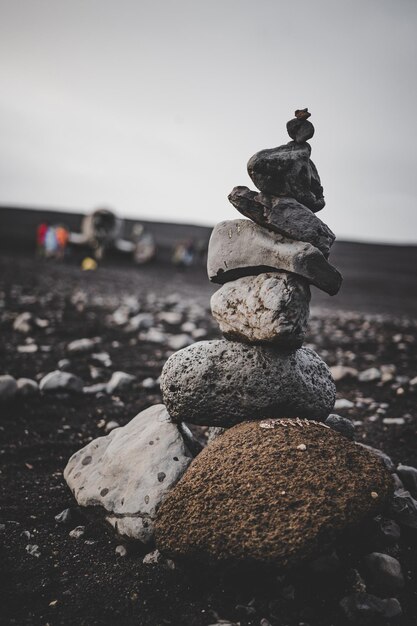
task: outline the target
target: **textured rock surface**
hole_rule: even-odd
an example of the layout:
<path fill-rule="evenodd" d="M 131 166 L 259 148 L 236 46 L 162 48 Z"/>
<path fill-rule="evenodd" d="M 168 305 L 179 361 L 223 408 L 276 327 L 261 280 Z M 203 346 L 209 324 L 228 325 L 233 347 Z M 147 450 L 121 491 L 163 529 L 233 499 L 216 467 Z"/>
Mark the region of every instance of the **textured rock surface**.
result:
<path fill-rule="evenodd" d="M 245 277 L 226 283 L 211 297 L 211 308 L 213 316 L 217 321 L 223 334 L 228 338 L 253 343 L 265 342 L 290 347 L 297 347 L 301 346 L 306 331 L 309 313 L 310 290 L 307 282 L 293 275 L 284 272 Z"/>
<path fill-rule="evenodd" d="M 282 270 L 297 274 L 331 295 L 335 295 L 340 289 L 342 278 L 339 272 L 332 266 L 328 262 L 320 251 L 309 243 L 287 239 L 280 234 L 271 232 L 249 220 L 239 219 L 220 222 L 214 228 L 209 242 L 207 267 L 210 280 L 221 284 L 248 275 L 255 275 L 271 271 Z"/>
<path fill-rule="evenodd" d="M 307 143 L 298 144 L 294 141 L 276 148 L 261 150 L 251 157 L 247 166 L 249 175 L 258 189 L 264 193 L 276 196 L 295 198 L 299 202 L 315 212 L 321 210 L 325 205 L 323 190 L 317 170 L 310 158 L 311 146 Z"/>
<path fill-rule="evenodd" d="M 307 348 L 301 348 L 295 352 L 281 351 L 269 346 L 257 346 L 223 340 L 201 341 L 172 355 L 165 364 L 161 376 L 161 388 L 165 404 L 173 419 L 202 425 L 226 427 L 247 419 L 260 419 L 266 417 L 305 417 L 313 419 L 325 419 L 333 407 L 336 390 L 328 368 L 315 352 Z"/>
<path fill-rule="evenodd" d="M 291 198 L 271 196 L 253 191 L 244 186 L 237 186 L 229 194 L 228 199 L 237 210 L 261 226 L 294 240 L 307 242 L 318 248 L 326 257 L 329 255 L 330 249 L 335 239 L 335 235 L 326 224 L 319 219 L 310 209 Z"/>
<path fill-rule="evenodd" d="M 361 447 L 348 441 L 339 434 L 318 423 L 304 420 L 267 420 L 263 422 L 248 422 L 235 426 L 213 441 L 193 462 L 185 475 L 168 496 L 158 512 L 155 533 L 158 549 L 169 556 L 218 561 L 225 560 L 271 562 L 283 567 L 296 564 L 306 558 L 312 558 L 331 545 L 339 532 L 382 509 L 392 490 L 392 478 L 379 460 Z"/>
<path fill-rule="evenodd" d="M 154 405 L 140 413 L 124 427 L 115 429 L 107 436 L 97 438 L 72 456 L 65 469 L 64 476 L 79 505 L 99 508 L 106 521 L 112 525 L 119 534 L 138 540 L 145 544 L 151 543 L 153 536 L 153 524 L 158 506 L 166 494 L 179 479 L 187 468 L 192 458 L 176 425 L 172 423 L 164 405 Z"/>

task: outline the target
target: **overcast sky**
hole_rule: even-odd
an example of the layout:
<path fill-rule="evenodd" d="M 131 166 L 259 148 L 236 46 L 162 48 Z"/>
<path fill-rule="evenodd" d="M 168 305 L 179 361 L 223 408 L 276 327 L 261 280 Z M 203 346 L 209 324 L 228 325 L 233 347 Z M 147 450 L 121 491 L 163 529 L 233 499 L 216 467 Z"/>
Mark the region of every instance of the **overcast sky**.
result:
<path fill-rule="evenodd" d="M 113 207 L 121 216 L 209 224 L 238 217 L 226 196 L 235 185 L 254 187 L 246 172 L 246 162 L 256 151 L 289 142 L 285 126 L 296 108 L 309 107 L 317 134 L 311 139 L 312 156 L 321 177 L 327 205 L 319 215 L 341 239 L 417 242 L 417 153 L 416 148 L 417 2 L 413 0 L 159 0 L 0 0 L 0 203 L 86 211 L 101 204 Z"/>

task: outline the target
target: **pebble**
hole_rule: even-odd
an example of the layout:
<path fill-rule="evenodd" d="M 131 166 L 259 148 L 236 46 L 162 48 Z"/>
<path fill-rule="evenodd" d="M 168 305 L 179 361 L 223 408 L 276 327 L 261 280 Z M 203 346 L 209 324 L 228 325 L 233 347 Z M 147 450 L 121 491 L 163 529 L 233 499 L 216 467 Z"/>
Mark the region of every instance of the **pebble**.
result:
<path fill-rule="evenodd" d="M 314 574 L 332 575 L 336 573 L 340 570 L 341 564 L 340 560 L 335 551 L 330 554 L 325 554 L 319 557 L 310 563 L 309 567 Z"/>
<path fill-rule="evenodd" d="M 401 589 L 405 584 L 401 566 L 398 560 L 389 555 L 377 552 L 373 552 L 365 557 L 364 562 L 368 575 L 369 581 L 376 590 L 383 593 L 390 593 Z"/>
<path fill-rule="evenodd" d="M 20 353 L 27 354 L 34 353 L 38 351 L 38 345 L 34 343 L 29 343 L 31 344 L 21 345 L 17 346 L 17 351 Z"/>
<path fill-rule="evenodd" d="M 175 351 L 180 350 L 194 343 L 194 339 L 188 334 L 182 333 L 183 334 L 174 335 L 167 337 L 167 344 L 170 349 Z"/>
<path fill-rule="evenodd" d="M 397 473 L 405 487 L 406 487 L 413 497 L 417 498 L 417 470 L 415 467 L 399 464 L 397 467 Z"/>
<path fill-rule="evenodd" d="M 109 381 L 106 386 L 106 392 L 111 395 L 116 391 L 124 390 L 130 386 L 135 380 L 135 376 L 129 374 L 121 371 L 115 371 L 112 375 Z"/>
<path fill-rule="evenodd" d="M 33 326 L 33 317 L 32 313 L 28 312 L 24 312 L 19 314 L 14 321 L 13 326 L 14 330 L 23 334 L 26 334 L 30 332 Z"/>
<path fill-rule="evenodd" d="M 57 365 L 58 369 L 63 370 L 68 370 L 71 365 L 71 361 L 68 359 L 64 358 L 64 359 L 59 360 Z"/>
<path fill-rule="evenodd" d="M 381 372 L 378 368 L 374 367 L 373 367 L 359 373 L 358 378 L 359 382 L 373 382 L 377 381 L 381 379 Z"/>
<path fill-rule="evenodd" d="M 107 352 L 101 352 L 97 353 L 93 353 L 91 356 L 91 359 L 103 367 L 108 368 L 112 366 L 112 362 L 110 356 Z"/>
<path fill-rule="evenodd" d="M 353 441 L 355 431 L 355 427 L 351 420 L 348 419 L 335 414 L 330 414 L 325 421 L 325 424 L 334 430 L 338 432 L 348 439 Z"/>
<path fill-rule="evenodd" d="M 409 528 L 417 529 L 417 499 L 416 501 L 406 489 L 397 489 L 394 493 L 391 505 L 392 514 L 395 519 L 401 526 L 405 526 Z"/>
<path fill-rule="evenodd" d="M 70 524 L 73 520 L 73 516 L 70 508 L 65 509 L 55 516 L 55 520 L 58 524 L 67 525 L 65 524 Z"/>
<path fill-rule="evenodd" d="M 38 545 L 34 544 L 28 544 L 26 547 L 26 552 L 32 556 L 39 558 L 41 555 L 41 553 Z"/>
<path fill-rule="evenodd" d="M 149 377 L 145 379 L 144 379 L 141 384 L 143 388 L 148 389 L 154 389 L 156 386 L 157 388 L 157 381 L 154 379 L 150 377 Z"/>
<path fill-rule="evenodd" d="M 341 410 L 353 408 L 355 406 L 354 403 L 347 399 L 343 398 L 335 400 L 334 409 L 337 410 Z"/>
<path fill-rule="evenodd" d="M 145 555 L 142 562 L 146 565 L 156 565 L 156 564 L 164 566 L 167 569 L 171 569 L 171 570 L 175 569 L 175 562 L 170 559 L 165 558 L 157 549 Z"/>
<path fill-rule="evenodd" d="M 9 400 L 13 398 L 16 394 L 18 389 L 16 380 L 12 376 L 8 375 L 0 375 L 0 402 Z"/>
<path fill-rule="evenodd" d="M 72 353 L 78 353 L 78 354 L 90 352 L 101 342 L 101 338 L 96 337 L 94 338 L 84 338 L 72 341 L 67 346 L 67 352 Z"/>
<path fill-rule="evenodd" d="M 56 370 L 49 373 L 40 380 L 39 387 L 42 392 L 49 392 L 62 391 L 80 393 L 83 389 L 83 381 L 78 377 L 71 373 L 59 370 Z"/>
<path fill-rule="evenodd" d="M 107 422 L 104 428 L 105 433 L 109 433 L 110 432 L 116 428 L 120 427 L 120 425 L 117 421 L 113 420 L 112 420 L 108 422 Z"/>
<path fill-rule="evenodd" d="M 123 545 L 117 545 L 115 549 L 115 553 L 120 557 L 125 557 L 127 554 L 127 550 L 125 546 Z"/>
<path fill-rule="evenodd" d="M 39 392 L 39 387 L 37 382 L 31 379 L 27 378 L 19 378 L 17 381 L 17 391 L 18 395 L 25 397 L 34 395 Z"/>
<path fill-rule="evenodd" d="M 341 365 L 337 365 L 330 368 L 331 373 L 335 382 L 339 382 L 346 379 L 351 378 L 357 378 L 358 374 L 358 370 L 354 368 Z"/>
<path fill-rule="evenodd" d="M 83 387 L 83 393 L 89 395 L 94 395 L 96 394 L 105 392 L 107 388 L 107 384 L 105 383 L 97 383 L 92 385 L 86 386 Z"/>
<path fill-rule="evenodd" d="M 69 536 L 72 538 L 78 539 L 84 536 L 85 534 L 85 526 L 77 526 L 69 532 Z"/>
<path fill-rule="evenodd" d="M 402 615 L 402 610 L 399 601 L 395 598 L 391 598 L 383 600 L 373 595 L 364 592 L 360 592 L 344 597 L 339 604 L 344 615 L 348 622 L 357 626 L 370 624 L 374 624 L 377 618 L 382 618 L 388 620 L 394 619 Z"/>
<path fill-rule="evenodd" d="M 399 417 L 395 418 L 385 418 L 383 419 L 383 423 L 386 425 L 395 425 L 400 426 L 405 424 L 405 419 L 402 417 Z"/>

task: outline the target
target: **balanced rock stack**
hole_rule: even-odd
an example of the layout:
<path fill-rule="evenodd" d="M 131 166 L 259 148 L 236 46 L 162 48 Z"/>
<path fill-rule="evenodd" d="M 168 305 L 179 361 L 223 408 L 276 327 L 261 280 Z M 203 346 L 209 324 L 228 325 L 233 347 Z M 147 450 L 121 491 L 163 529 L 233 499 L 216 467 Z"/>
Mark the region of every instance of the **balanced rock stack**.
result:
<path fill-rule="evenodd" d="M 208 249 L 208 274 L 211 281 L 223 285 L 211 298 L 211 311 L 226 339 L 200 342 L 176 353 L 168 360 L 163 370 L 161 384 L 164 401 L 170 414 L 174 419 L 203 425 L 228 427 L 247 419 L 295 417 L 322 420 L 328 416 L 334 405 L 336 389 L 328 367 L 313 350 L 301 348 L 308 323 L 311 284 L 330 294 L 336 294 L 341 286 L 342 276 L 327 260 L 335 235 L 314 213 L 324 207 L 323 191 L 317 171 L 310 158 L 311 148 L 305 140 L 313 136 L 314 126 L 307 120 L 308 110 L 302 110 L 286 125 L 292 141 L 283 146 L 258 152 L 248 162 L 248 172 L 261 193 L 236 186 L 228 197 L 231 202 L 247 218 L 221 222 L 213 230 Z"/>
<path fill-rule="evenodd" d="M 64 475 L 78 502 L 101 511 L 119 533 L 150 546 L 155 542 L 160 552 L 171 557 L 217 562 L 273 563 L 279 569 L 322 554 L 342 531 L 382 511 L 393 490 L 391 474 L 376 455 L 338 432 L 338 418 L 329 415 L 334 407 L 336 388 L 328 367 L 312 349 L 302 347 L 309 314 L 310 284 L 335 295 L 341 286 L 341 274 L 327 261 L 335 235 L 314 213 L 324 207 L 323 191 L 307 140 L 315 133 L 306 108 L 286 125 L 292 141 L 283 146 L 259 152 L 248 161 L 248 172 L 260 192 L 237 186 L 228 198 L 246 218 L 219 223 L 214 229 L 208 251 L 208 278 L 222 285 L 211 299 L 212 312 L 226 338 L 199 342 L 173 354 L 162 369 L 161 386 L 164 404 L 148 408 L 126 426 L 88 444 L 70 459 Z M 212 428 L 208 445 L 201 453 L 185 422 Z"/>
<path fill-rule="evenodd" d="M 392 489 L 392 479 L 377 457 L 323 424 L 334 406 L 336 389 L 328 367 L 313 350 L 302 347 L 309 314 L 310 284 L 332 295 L 338 292 L 343 278 L 327 260 L 335 235 L 314 213 L 324 207 L 323 189 L 316 169 L 310 158 L 311 148 L 307 141 L 314 135 L 314 127 L 307 119 L 310 115 L 306 109 L 297 112 L 286 128 L 292 140 L 288 144 L 256 153 L 248 162 L 248 172 L 260 193 L 241 186 L 233 189 L 228 199 L 247 218 L 222 222 L 213 229 L 208 252 L 208 273 L 210 280 L 223 286 L 211 297 L 211 310 L 226 339 L 196 343 L 170 356 L 162 371 L 161 385 L 164 401 L 173 420 L 229 429 L 208 444 L 160 506 L 156 523 L 156 539 L 159 550 L 172 557 L 214 562 L 272 563 L 282 568 L 322 553 L 340 532 L 382 509 Z M 338 424 L 333 415 L 328 424 Z"/>

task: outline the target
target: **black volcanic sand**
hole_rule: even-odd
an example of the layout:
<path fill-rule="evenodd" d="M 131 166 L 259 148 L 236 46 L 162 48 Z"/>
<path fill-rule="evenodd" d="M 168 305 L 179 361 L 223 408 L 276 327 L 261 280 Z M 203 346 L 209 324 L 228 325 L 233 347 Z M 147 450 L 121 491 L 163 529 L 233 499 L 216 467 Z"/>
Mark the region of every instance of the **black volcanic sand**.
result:
<path fill-rule="evenodd" d="M 148 405 L 162 401 L 158 389 L 144 389 L 140 382 L 147 377 L 157 378 L 169 352 L 166 346 L 138 339 L 138 333 L 128 334 L 108 321 L 124 295 L 136 295 L 145 311 L 173 308 L 166 298 L 175 292 L 180 303 L 195 302 L 206 307 L 196 326 L 207 330 L 207 339 L 220 336 L 207 310 L 211 290 L 202 268 L 183 272 L 161 265 L 145 269 L 105 265 L 95 273 L 83 273 L 74 265 L 57 265 L 17 256 L 4 256 L 0 258 L 0 372 L 39 379 L 67 355 L 65 346 L 74 339 L 97 336 L 102 338 L 100 349 L 109 352 L 113 364 L 108 368 L 93 365 L 87 355 L 70 356 L 71 370 L 89 384 L 107 380 L 113 371 L 122 370 L 137 376 L 137 383 L 117 396 L 45 396 L 16 400 L 0 408 L 1 466 L 1 524 L 0 587 L 2 594 L 0 622 L 7 624 L 118 624 L 207 626 L 223 618 L 246 625 L 291 626 L 341 626 L 338 601 L 355 587 L 355 572 L 347 566 L 356 563 L 353 552 L 345 549 L 346 576 L 326 580 L 302 570 L 283 580 L 275 575 L 263 576 L 234 571 L 210 572 L 205 568 L 191 572 L 182 568 L 172 570 L 142 564 L 142 558 L 130 550 L 127 557 L 117 557 L 115 547 L 123 543 L 102 527 L 90 523 L 78 512 L 68 526 L 56 524 L 54 516 L 75 504 L 61 474 L 70 455 L 95 437 L 103 434 L 103 424 L 113 419 L 123 425 Z M 398 462 L 417 466 L 417 387 L 408 384 L 417 374 L 416 321 L 400 315 L 416 311 L 416 295 L 402 274 L 395 283 L 392 272 L 384 285 L 382 275 L 377 289 L 383 312 L 393 311 L 398 317 L 379 316 L 335 311 L 324 316 L 318 309 L 312 317 L 307 341 L 331 366 L 340 363 L 362 370 L 381 365 L 395 365 L 395 377 L 389 382 L 360 383 L 355 379 L 337 382 L 338 396 L 355 402 L 354 407 L 339 412 L 355 421 L 358 440 L 382 448 Z M 407 585 L 398 595 L 404 610 L 401 626 L 415 626 L 417 615 L 417 538 L 403 530 L 399 550 Z M 22 311 L 30 311 L 50 324 L 29 334 L 40 348 L 35 353 L 19 353 L 17 346 L 25 345 L 28 336 L 13 331 L 13 319 Z M 346 291 L 367 310 L 372 298 L 371 283 L 365 281 L 361 300 L 361 264 L 355 251 L 351 259 L 358 272 L 346 280 Z M 79 524 L 86 525 L 86 535 L 79 539 L 69 538 L 69 531 Z M 384 418 L 404 417 L 404 425 L 385 424 Z M 297 590 L 295 599 L 281 590 L 294 582 Z M 26 551 L 27 544 L 39 545 L 39 558 Z M 367 552 L 375 549 L 366 536 L 360 550 Z M 316 302 L 333 302 L 322 295 Z M 178 325 L 169 332 L 179 332 Z"/>

